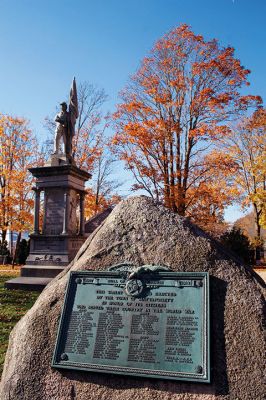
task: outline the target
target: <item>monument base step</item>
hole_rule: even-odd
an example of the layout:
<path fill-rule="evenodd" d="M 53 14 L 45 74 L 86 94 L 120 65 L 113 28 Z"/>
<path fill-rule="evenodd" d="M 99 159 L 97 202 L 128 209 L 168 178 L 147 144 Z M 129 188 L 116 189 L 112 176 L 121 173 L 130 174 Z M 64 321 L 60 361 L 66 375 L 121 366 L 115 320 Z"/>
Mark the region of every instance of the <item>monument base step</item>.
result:
<path fill-rule="evenodd" d="M 42 291 L 45 287 L 53 278 L 33 277 L 19 277 L 15 278 L 5 282 L 5 288 L 10 289 L 21 290 Z"/>
<path fill-rule="evenodd" d="M 26 265 L 21 268 L 21 277 L 36 277 L 49 278 L 53 278 L 63 271 L 66 268 L 63 266 L 53 265 L 49 266 L 37 265 Z"/>

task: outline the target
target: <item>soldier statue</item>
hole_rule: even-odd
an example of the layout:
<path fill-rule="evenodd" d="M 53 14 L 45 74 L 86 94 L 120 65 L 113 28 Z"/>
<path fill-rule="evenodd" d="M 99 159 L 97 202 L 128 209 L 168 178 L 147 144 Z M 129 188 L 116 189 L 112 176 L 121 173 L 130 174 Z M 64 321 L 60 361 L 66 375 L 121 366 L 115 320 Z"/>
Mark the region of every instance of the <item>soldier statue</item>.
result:
<path fill-rule="evenodd" d="M 68 119 L 67 104 L 64 102 L 60 104 L 61 106 L 61 110 L 55 117 L 56 126 L 55 133 L 54 148 L 54 152 L 56 155 L 59 151 L 61 138 L 63 138 L 64 147 L 65 149 L 65 153 L 67 153 L 67 146 L 68 126 Z"/>
<path fill-rule="evenodd" d="M 64 150 L 64 154 L 71 162 L 72 158 L 72 143 L 73 137 L 75 133 L 75 124 L 78 117 L 78 105 L 76 85 L 75 79 L 74 77 L 72 84 L 70 92 L 69 102 L 69 106 L 67 106 L 66 102 L 61 102 L 61 110 L 55 117 L 56 127 L 55 131 L 54 146 L 54 154 L 58 154 L 60 151 L 60 142 L 63 138 Z M 67 107 L 69 108 L 67 112 Z"/>

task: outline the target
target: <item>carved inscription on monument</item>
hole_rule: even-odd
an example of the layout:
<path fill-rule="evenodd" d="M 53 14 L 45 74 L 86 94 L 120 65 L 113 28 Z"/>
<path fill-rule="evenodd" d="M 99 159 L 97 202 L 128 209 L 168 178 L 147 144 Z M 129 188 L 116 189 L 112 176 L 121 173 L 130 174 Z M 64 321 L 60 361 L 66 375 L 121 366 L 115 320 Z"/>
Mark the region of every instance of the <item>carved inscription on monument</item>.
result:
<path fill-rule="evenodd" d="M 64 210 L 64 193 L 58 189 L 53 189 L 48 191 L 45 201 L 44 233 L 47 234 L 57 235 L 62 233 L 63 226 Z"/>
<path fill-rule="evenodd" d="M 53 361 L 53 366 L 57 367 L 163 378 L 209 382 L 209 360 L 208 309 L 209 305 L 208 294 L 208 273 L 195 273 L 151 272 L 147 269 L 135 276 L 126 271 L 108 272 L 72 272 L 70 279 L 59 330 L 58 338 Z"/>
<path fill-rule="evenodd" d="M 34 251 L 41 251 L 41 252 L 45 251 L 52 252 L 56 252 L 62 250 L 62 245 L 60 241 L 59 242 L 54 240 L 54 239 L 49 238 L 41 239 L 43 238 L 38 238 L 38 239 L 34 241 Z"/>

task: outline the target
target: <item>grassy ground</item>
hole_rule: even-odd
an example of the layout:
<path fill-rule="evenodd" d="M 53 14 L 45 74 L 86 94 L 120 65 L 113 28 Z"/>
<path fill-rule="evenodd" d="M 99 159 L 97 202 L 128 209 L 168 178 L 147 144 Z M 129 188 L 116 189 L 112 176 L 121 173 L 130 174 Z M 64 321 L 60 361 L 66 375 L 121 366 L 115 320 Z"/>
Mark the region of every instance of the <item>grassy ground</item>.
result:
<path fill-rule="evenodd" d="M 39 292 L 34 292 L 18 290 L 8 290 L 4 288 L 4 282 L 9 279 L 19 275 L 19 267 L 14 270 L 10 269 L 10 267 L 5 265 L 6 266 L 0 266 L 0 375 L 1 375 L 10 332 L 14 326 L 27 311 L 32 306 L 39 295 Z"/>

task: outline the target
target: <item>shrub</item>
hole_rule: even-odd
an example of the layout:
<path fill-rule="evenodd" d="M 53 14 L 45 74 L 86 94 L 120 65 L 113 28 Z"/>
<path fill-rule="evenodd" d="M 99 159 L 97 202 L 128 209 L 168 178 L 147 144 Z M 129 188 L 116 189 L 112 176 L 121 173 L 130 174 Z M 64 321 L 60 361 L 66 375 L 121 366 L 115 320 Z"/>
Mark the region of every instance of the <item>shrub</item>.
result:
<path fill-rule="evenodd" d="M 29 254 L 29 241 L 22 239 L 19 244 L 18 252 L 17 256 L 17 260 L 19 264 L 25 264 L 27 258 Z"/>
<path fill-rule="evenodd" d="M 240 228 L 234 227 L 229 231 L 225 232 L 221 237 L 220 239 L 223 245 L 229 249 L 230 250 L 234 252 L 247 264 L 251 264 L 253 260 L 253 256 L 254 252 L 247 236 L 242 232 Z"/>

